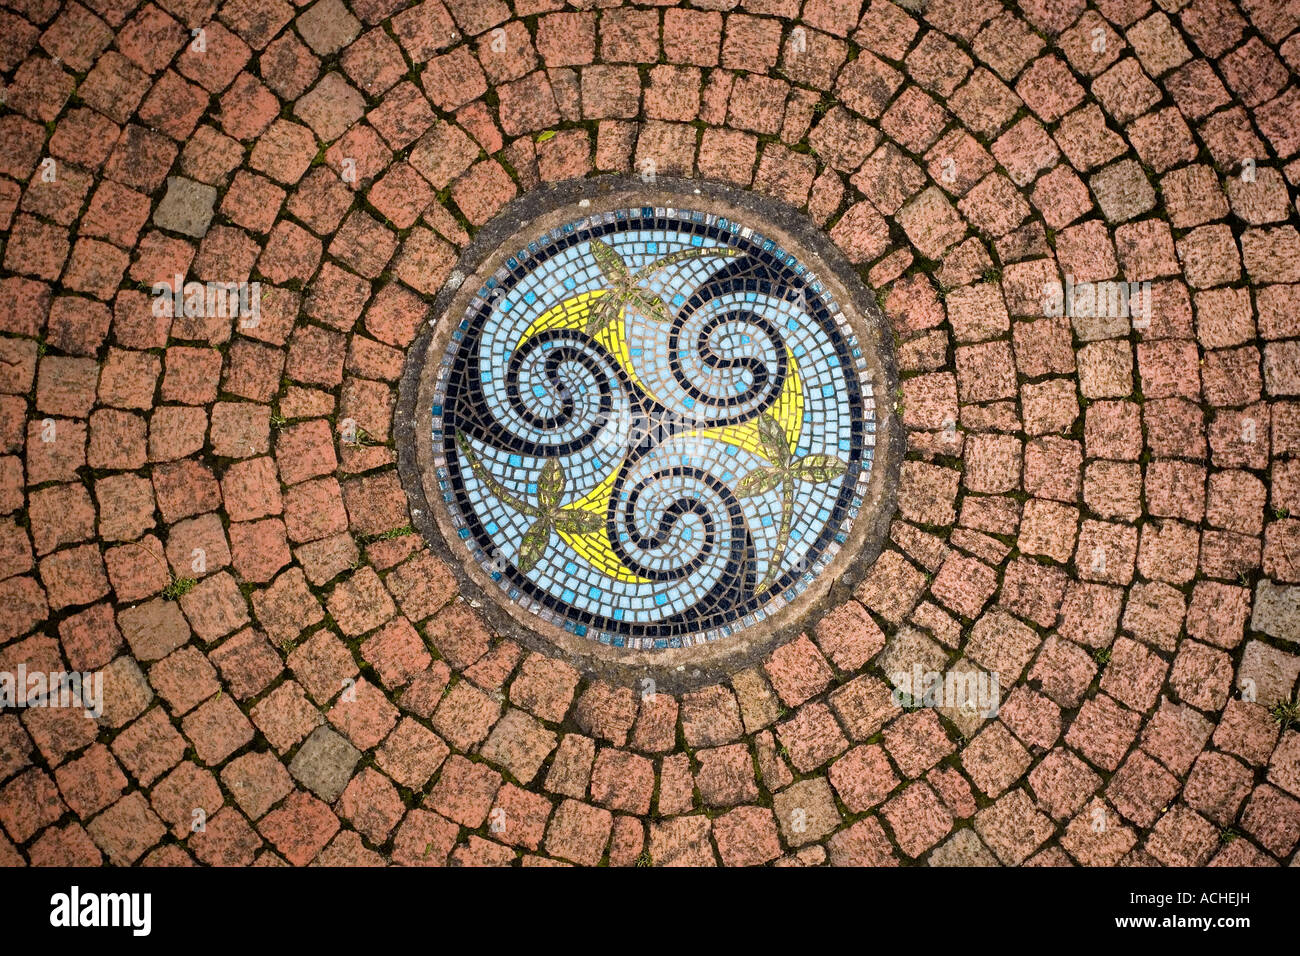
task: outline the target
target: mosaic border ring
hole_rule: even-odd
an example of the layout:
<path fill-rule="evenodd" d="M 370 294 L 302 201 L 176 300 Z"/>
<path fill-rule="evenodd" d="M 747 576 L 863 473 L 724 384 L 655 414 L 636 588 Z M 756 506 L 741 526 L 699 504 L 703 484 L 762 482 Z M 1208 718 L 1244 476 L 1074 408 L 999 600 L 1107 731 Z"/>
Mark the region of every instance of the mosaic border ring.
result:
<path fill-rule="evenodd" d="M 893 510 L 901 437 L 895 411 L 892 336 L 871 295 L 835 248 L 803 215 L 768 199 L 710 184 L 606 178 L 541 190 L 516 201 L 479 233 L 435 303 L 434 320 L 411 347 L 397 414 L 399 462 L 418 528 L 457 570 L 468 593 L 500 630 L 528 644 L 540 639 L 604 667 L 651 669 L 672 680 L 733 668 L 787 636 L 832 592 L 850 588 L 877 556 Z"/>

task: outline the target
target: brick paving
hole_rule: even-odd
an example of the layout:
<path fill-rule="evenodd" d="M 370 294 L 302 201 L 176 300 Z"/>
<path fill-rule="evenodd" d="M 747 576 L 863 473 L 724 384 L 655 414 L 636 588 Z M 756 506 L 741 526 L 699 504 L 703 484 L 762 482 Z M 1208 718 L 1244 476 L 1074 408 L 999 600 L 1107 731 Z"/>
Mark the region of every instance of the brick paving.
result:
<path fill-rule="evenodd" d="M 1300 825 L 1300 321 L 1293 303 L 1300 290 L 1300 7 L 1290 0 L 1040 0 L 1007 6 L 988 0 L 698 0 L 689 7 L 539 0 L 72 2 L 10 0 L 0 12 L 0 609 L 0 670 L 102 672 L 103 715 L 39 706 L 0 712 L 0 864 L 794 865 L 1276 865 L 1294 862 Z M 799 207 L 836 242 L 876 294 L 895 332 L 907 450 L 888 546 L 849 600 L 755 666 L 677 696 L 594 680 L 579 665 L 500 638 L 409 524 L 390 425 L 405 354 L 465 244 L 512 198 L 558 180 L 646 170 L 727 182 Z M 262 282 L 260 321 L 156 314 L 149 287 L 179 274 L 198 282 Z M 1001 705 L 995 716 L 892 699 L 889 682 L 917 670 L 998 675 Z M 1104 281 L 1150 283 L 1150 319 L 1088 317 L 1080 299 Z M 1075 308 L 1049 315 L 1044 285 L 1069 279 Z"/>

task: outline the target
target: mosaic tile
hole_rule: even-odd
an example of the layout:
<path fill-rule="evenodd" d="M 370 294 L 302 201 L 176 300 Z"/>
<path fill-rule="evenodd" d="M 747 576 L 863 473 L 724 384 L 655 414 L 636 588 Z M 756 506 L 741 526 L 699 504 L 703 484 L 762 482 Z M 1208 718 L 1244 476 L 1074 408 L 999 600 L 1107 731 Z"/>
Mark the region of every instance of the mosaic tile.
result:
<path fill-rule="evenodd" d="M 683 647 L 711 641 L 762 621 L 796 598 L 833 559 L 863 503 L 875 449 L 875 403 L 863 349 L 832 295 L 805 262 L 745 224 L 692 210 L 637 207 L 591 216 L 563 225 L 511 255 L 473 296 L 441 359 L 431 412 L 437 484 L 455 534 L 511 601 L 555 626 L 603 644 L 632 649 Z"/>

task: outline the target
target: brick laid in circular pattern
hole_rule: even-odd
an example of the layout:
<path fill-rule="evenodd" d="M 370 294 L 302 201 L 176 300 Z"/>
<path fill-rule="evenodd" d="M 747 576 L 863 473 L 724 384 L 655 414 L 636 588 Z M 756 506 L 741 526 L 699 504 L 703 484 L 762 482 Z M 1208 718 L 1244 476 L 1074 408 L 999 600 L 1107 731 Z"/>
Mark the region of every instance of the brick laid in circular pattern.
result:
<path fill-rule="evenodd" d="M 1296 865 L 1300 841 L 1300 310 L 1300 5 L 1293 0 L 647 0 L 212 0 L 5 0 L 0 28 L 0 672 L 102 674 L 104 711 L 96 721 L 68 708 L 22 707 L 0 711 L 0 865 L 555 865 Z M 869 485 L 898 491 L 863 509 L 834 562 L 782 615 L 702 647 L 638 651 L 564 633 L 554 641 L 496 602 L 446 546 L 416 472 L 415 367 L 436 369 L 446 331 L 526 223 L 547 230 L 591 213 L 650 204 L 697 207 L 725 182 L 738 213 L 775 199 L 789 216 L 759 212 L 813 253 L 803 263 L 851 262 L 898 376 L 874 375 L 878 436 Z M 175 287 L 181 281 L 260 288 L 259 320 L 152 308 L 151 286 Z M 1149 284 L 1149 318 L 1076 308 L 1123 283 Z M 941 675 L 944 688 L 998 681 L 998 707 L 925 706 Z M 614 196 L 599 182 L 652 169 L 659 181 Z M 649 199 L 673 182 L 693 198 Z"/>
<path fill-rule="evenodd" d="M 760 217 L 651 204 L 589 212 L 583 200 L 548 230 L 531 222 L 501 245 L 496 269 L 476 279 L 441 321 L 447 326 L 428 405 L 429 455 L 420 463 L 454 552 L 497 585 L 489 590 L 549 626 L 617 648 L 650 650 L 700 645 L 768 620 L 803 594 L 848 542 L 852 522 L 869 498 L 877 425 L 873 378 L 875 343 L 859 340 L 860 318 L 840 302 L 810 263 L 828 268 Z"/>

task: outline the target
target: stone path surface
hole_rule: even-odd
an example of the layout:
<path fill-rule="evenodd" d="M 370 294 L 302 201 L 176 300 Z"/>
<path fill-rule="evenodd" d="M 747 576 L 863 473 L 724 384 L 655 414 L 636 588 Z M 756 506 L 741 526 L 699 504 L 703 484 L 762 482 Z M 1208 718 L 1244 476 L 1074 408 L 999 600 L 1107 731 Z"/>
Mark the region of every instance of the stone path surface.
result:
<path fill-rule="evenodd" d="M 707 0 L 627 6 L 555 0 L 156 0 L 6 0 L 0 12 L 0 672 L 102 672 L 103 715 L 37 706 L 0 711 L 0 864 L 896 865 L 1287 865 L 1300 837 L 1300 350 L 1300 6 L 1292 0 L 899 0 Z M 893 325 L 907 447 L 888 544 L 852 596 L 762 661 L 710 686 L 651 697 L 495 634 L 411 524 L 391 432 L 404 356 L 465 245 L 509 199 L 563 179 L 650 171 L 727 182 L 803 209 L 858 269 Z M 260 321 L 156 314 L 151 286 L 180 274 L 195 282 L 261 282 Z M 997 674 L 997 715 L 891 697 L 890 680 L 913 672 Z M 1088 318 L 1087 282 L 1150 282 L 1150 317 Z M 1045 283 L 1080 284 L 1069 315 L 1047 315 Z"/>

